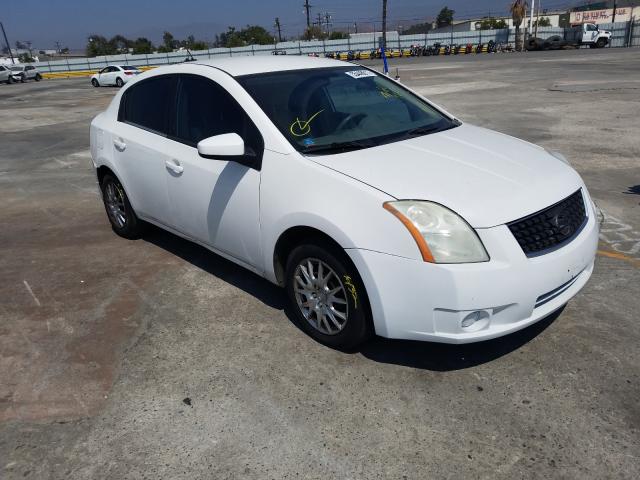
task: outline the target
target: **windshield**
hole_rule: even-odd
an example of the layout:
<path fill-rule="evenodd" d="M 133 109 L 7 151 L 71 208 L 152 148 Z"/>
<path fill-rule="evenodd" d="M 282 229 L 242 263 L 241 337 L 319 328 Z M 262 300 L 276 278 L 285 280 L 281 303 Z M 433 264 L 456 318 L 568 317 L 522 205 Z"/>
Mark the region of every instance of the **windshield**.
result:
<path fill-rule="evenodd" d="M 22 71 L 24 67 L 20 66 L 13 66 L 9 68 L 13 71 Z"/>
<path fill-rule="evenodd" d="M 457 122 L 449 118 L 396 83 L 383 76 L 358 66 L 276 72 L 243 76 L 237 79 L 296 149 L 305 153 L 336 153 L 350 149 L 366 148 L 416 136 L 437 132 L 457 126 Z"/>
<path fill-rule="evenodd" d="M 137 67 L 129 66 L 121 66 L 122 69 L 126 71 L 133 71 L 137 70 Z"/>

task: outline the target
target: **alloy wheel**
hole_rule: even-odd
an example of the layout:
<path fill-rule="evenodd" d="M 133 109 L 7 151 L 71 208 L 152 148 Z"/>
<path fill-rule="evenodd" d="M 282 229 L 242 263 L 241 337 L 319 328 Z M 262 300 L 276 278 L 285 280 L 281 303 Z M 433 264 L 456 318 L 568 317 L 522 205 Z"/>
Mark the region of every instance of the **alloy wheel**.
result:
<path fill-rule="evenodd" d="M 294 275 L 294 292 L 297 305 L 305 319 L 313 328 L 326 335 L 335 335 L 342 331 L 347 324 L 349 312 L 346 290 L 341 280 L 334 270 L 324 262 L 316 258 L 305 258 L 297 265 Z"/>
<path fill-rule="evenodd" d="M 105 201 L 108 214 L 113 223 L 119 228 L 123 228 L 125 226 L 127 219 L 124 196 L 124 193 L 120 187 L 113 182 L 109 182 L 105 188 Z"/>

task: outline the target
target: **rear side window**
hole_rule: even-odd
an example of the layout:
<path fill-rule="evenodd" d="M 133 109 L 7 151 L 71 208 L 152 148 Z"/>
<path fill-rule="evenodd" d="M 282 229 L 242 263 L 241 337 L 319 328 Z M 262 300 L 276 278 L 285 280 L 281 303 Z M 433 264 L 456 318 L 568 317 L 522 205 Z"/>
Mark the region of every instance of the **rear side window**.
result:
<path fill-rule="evenodd" d="M 158 76 L 138 83 L 130 88 L 125 92 L 121 101 L 118 120 L 162 135 L 167 136 L 169 129 L 169 116 L 172 104 L 175 98 L 175 86 L 176 80 L 175 76 Z"/>
<path fill-rule="evenodd" d="M 181 75 L 180 77 L 176 110 L 176 128 L 175 139 L 190 146 L 196 146 L 199 141 L 212 136 L 229 133 L 236 133 L 242 137 L 246 146 L 251 148 L 259 157 L 263 148 L 263 140 L 258 130 L 243 109 L 227 91 L 214 82 L 206 78 L 193 75 Z"/>

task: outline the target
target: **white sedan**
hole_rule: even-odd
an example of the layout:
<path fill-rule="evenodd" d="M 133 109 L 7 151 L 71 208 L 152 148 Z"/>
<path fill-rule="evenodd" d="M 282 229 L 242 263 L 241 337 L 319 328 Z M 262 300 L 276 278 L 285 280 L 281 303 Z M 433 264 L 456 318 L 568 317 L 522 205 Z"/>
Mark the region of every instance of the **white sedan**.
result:
<path fill-rule="evenodd" d="M 121 87 L 134 77 L 142 72 L 136 67 L 125 65 L 111 65 L 104 68 L 97 73 L 91 76 L 91 83 L 94 87 L 105 86 L 116 86 Z"/>
<path fill-rule="evenodd" d="M 273 56 L 227 59 L 162 67 L 139 76 L 116 95 L 108 109 L 93 120 L 90 131 L 92 156 L 107 213 L 114 231 L 127 239 L 141 236 L 146 221 L 193 241 L 285 288 L 298 323 L 316 340 L 337 348 L 354 348 L 374 333 L 385 337 L 455 343 L 473 342 L 497 337 L 525 328 L 564 306 L 585 285 L 591 275 L 599 236 L 595 210 L 583 180 L 561 155 L 509 136 L 465 123 L 400 84 L 364 67 L 327 59 Z"/>

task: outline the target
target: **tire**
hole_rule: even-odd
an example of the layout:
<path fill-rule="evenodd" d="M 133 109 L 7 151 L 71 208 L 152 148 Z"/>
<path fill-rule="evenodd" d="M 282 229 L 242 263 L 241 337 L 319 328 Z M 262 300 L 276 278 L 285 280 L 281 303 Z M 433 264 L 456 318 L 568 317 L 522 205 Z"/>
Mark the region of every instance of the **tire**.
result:
<path fill-rule="evenodd" d="M 13 84 L 14 82 L 13 76 L 9 75 L 9 76 L 6 82 L 8 84 Z"/>
<path fill-rule="evenodd" d="M 92 83 L 93 87 L 99 87 L 99 84 L 98 80 L 94 78 L 94 79 L 91 80 L 91 85 Z"/>
<path fill-rule="evenodd" d="M 597 47 L 595 44 L 589 44 L 589 48 L 593 49 Z"/>
<path fill-rule="evenodd" d="M 607 42 L 604 38 L 601 38 L 597 40 L 596 45 L 597 48 L 603 48 L 606 46 Z"/>
<path fill-rule="evenodd" d="M 20 77 L 20 81 L 21 83 L 25 83 L 26 81 L 26 77 L 23 73 Z"/>
<path fill-rule="evenodd" d="M 114 176 L 110 174 L 106 174 L 103 178 L 100 185 L 103 201 L 108 218 L 115 233 L 123 238 L 132 239 L 140 238 L 144 230 L 144 223 L 138 219 L 119 180 Z"/>
<path fill-rule="evenodd" d="M 37 82 L 39 82 L 42 78 L 42 76 L 38 73 L 37 75 L 36 73 L 35 80 Z"/>
<path fill-rule="evenodd" d="M 285 276 L 287 294 L 293 312 L 301 328 L 318 342 L 339 350 L 350 351 L 364 343 L 373 333 L 369 304 L 365 289 L 357 270 L 344 251 L 327 243 L 308 242 L 293 249 L 288 257 Z M 320 276 L 325 278 L 324 282 L 319 281 Z M 332 296 L 330 291 L 337 291 Z M 308 277 L 311 272 L 311 282 Z"/>
<path fill-rule="evenodd" d="M 124 85 L 124 83 L 123 81 L 119 76 L 116 80 L 116 86 L 120 88 Z"/>

